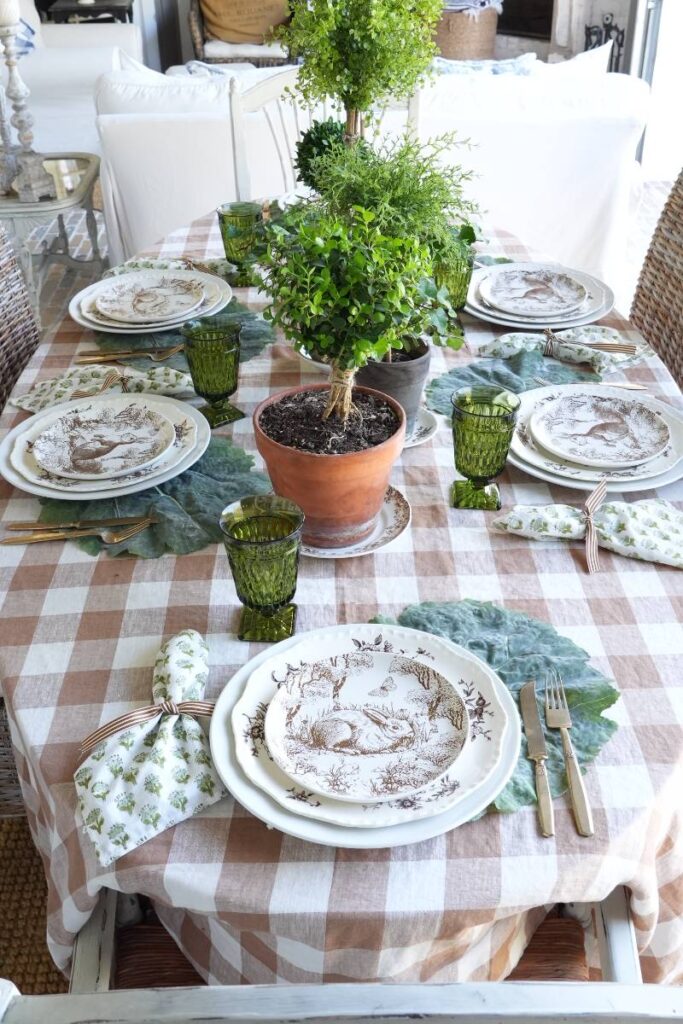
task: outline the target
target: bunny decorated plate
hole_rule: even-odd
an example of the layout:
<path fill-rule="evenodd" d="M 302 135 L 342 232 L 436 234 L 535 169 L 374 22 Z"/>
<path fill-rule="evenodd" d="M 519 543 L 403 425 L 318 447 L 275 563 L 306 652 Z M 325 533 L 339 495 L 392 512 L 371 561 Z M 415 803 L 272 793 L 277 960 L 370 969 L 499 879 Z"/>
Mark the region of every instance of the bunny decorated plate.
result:
<path fill-rule="evenodd" d="M 377 830 L 389 828 L 399 836 L 422 820 L 448 814 L 449 828 L 466 821 L 492 798 L 489 794 L 508 777 L 519 746 L 519 719 L 506 687 L 486 663 L 448 640 L 419 631 L 396 626 L 364 625 L 340 626 L 291 639 L 264 653 L 240 670 L 235 682 L 243 691 L 233 689 L 220 698 L 211 728 L 212 757 L 225 783 L 249 810 L 288 832 L 318 841 L 357 846 L 394 845 L 379 839 Z M 324 651 L 327 658 L 346 656 L 361 650 L 403 656 L 435 669 L 440 674 L 456 680 L 469 716 L 469 738 L 453 768 L 436 781 L 410 796 L 397 798 L 393 793 L 381 803 L 353 803 L 321 795 L 295 783 L 271 758 L 265 739 L 265 715 L 286 669 L 312 653 Z M 353 840 L 340 841 L 340 833 L 350 829 L 357 833 Z M 309 821 L 303 831 L 293 824 L 299 817 Z M 481 789 L 487 794 L 480 807 L 476 795 Z"/>
<path fill-rule="evenodd" d="M 278 688 L 268 708 L 264 726 L 266 745 L 274 761 L 291 779 L 311 792 L 343 801 L 368 803 L 407 797 L 443 776 L 455 763 L 467 740 L 469 722 L 464 700 L 454 685 L 431 665 L 411 659 L 404 654 L 356 648 L 347 653 L 321 659 L 315 651 L 300 651 L 301 658 L 287 662 L 281 678 L 272 673 Z"/>

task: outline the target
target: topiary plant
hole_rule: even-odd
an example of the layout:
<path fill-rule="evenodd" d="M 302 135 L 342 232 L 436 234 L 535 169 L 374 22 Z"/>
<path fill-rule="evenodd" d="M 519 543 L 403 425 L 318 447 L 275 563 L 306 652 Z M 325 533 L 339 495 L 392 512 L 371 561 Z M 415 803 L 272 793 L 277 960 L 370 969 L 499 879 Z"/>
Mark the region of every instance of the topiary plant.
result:
<path fill-rule="evenodd" d="M 342 103 L 346 113 L 346 142 L 355 142 L 362 135 L 362 116 L 388 97 L 408 98 L 423 77 L 437 51 L 433 36 L 443 8 L 442 0 L 411 0 L 405 3 L 394 0 L 291 0 L 292 18 L 290 23 L 277 29 L 275 35 L 288 49 L 293 58 L 303 58 L 298 81 L 298 91 L 312 103 L 331 97 Z"/>
<path fill-rule="evenodd" d="M 274 298 L 264 315 L 310 354 L 323 353 L 332 365 L 330 393 L 323 417 L 338 416 L 345 422 L 352 411 L 352 390 L 356 371 L 371 359 L 381 359 L 392 349 L 402 349 L 406 333 L 414 337 L 447 329 L 445 292 L 438 293 L 430 281 L 432 266 L 428 250 L 414 237 L 389 237 L 381 231 L 372 212 L 356 206 L 345 218 L 329 213 L 324 206 L 311 205 L 304 217 L 300 213 L 268 228 L 269 244 L 264 263 L 266 273 L 263 283 Z"/>
<path fill-rule="evenodd" d="M 330 118 L 324 121 L 313 121 L 310 128 L 303 134 L 301 140 L 296 145 L 296 151 L 297 157 L 295 166 L 299 177 L 303 183 L 314 190 L 319 191 L 318 178 L 315 171 L 316 162 L 326 156 L 344 148 L 344 139 L 345 129 L 343 123 Z"/>

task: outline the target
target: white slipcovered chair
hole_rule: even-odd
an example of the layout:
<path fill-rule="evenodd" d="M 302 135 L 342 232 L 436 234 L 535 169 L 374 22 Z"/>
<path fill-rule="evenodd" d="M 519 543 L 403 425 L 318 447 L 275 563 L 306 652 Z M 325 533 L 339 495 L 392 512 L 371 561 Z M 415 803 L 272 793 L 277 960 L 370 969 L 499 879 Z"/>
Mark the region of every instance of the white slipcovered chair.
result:
<path fill-rule="evenodd" d="M 209 80 L 150 75 L 139 88 L 132 72 L 111 73 L 99 81 L 96 99 L 103 161 L 102 180 L 104 208 L 112 262 L 118 262 L 150 246 L 171 231 L 203 215 L 222 202 L 280 195 L 293 190 L 296 180 L 293 167 L 296 140 L 311 118 L 295 104 L 288 90 L 296 86 L 297 68 L 291 67 L 255 79 L 220 76 Z M 169 102 L 176 107 L 169 113 Z"/>

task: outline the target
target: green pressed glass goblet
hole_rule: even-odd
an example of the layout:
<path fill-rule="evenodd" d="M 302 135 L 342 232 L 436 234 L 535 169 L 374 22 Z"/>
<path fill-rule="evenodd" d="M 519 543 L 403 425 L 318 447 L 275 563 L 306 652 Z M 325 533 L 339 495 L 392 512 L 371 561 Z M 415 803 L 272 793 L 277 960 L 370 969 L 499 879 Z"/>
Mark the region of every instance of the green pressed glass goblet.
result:
<path fill-rule="evenodd" d="M 295 502 L 273 495 L 248 496 L 227 506 L 221 516 L 220 525 L 239 601 L 244 605 L 238 633 L 239 640 L 266 642 L 276 642 L 293 636 L 296 618 L 296 605 L 291 603 L 296 590 L 301 534 L 305 515 Z"/>
<path fill-rule="evenodd" d="M 207 404 L 199 408 L 213 428 L 233 422 L 244 417 L 244 413 L 232 405 L 227 399 L 237 390 L 239 370 L 241 325 L 229 314 L 218 314 L 186 322 L 180 329 L 185 345 L 185 352 L 196 393 L 206 400 Z"/>
<path fill-rule="evenodd" d="M 234 283 L 238 286 L 248 286 L 252 283 L 249 269 L 255 259 L 255 250 L 261 233 L 263 216 L 261 204 L 253 202 L 236 202 L 223 204 L 217 208 L 217 213 L 226 259 L 237 266 L 237 276 Z"/>
<path fill-rule="evenodd" d="M 467 479 L 454 481 L 451 490 L 451 504 L 456 508 L 495 510 L 501 508 L 500 493 L 497 485 L 491 482 L 504 468 L 513 434 L 520 399 L 516 394 L 492 386 L 481 385 L 459 389 L 452 397 L 453 411 L 452 422 L 456 470 Z"/>
<path fill-rule="evenodd" d="M 462 309 L 466 304 L 469 287 L 472 276 L 474 263 L 474 254 L 470 252 L 459 257 L 449 257 L 448 263 L 437 263 L 434 268 L 434 278 L 438 287 L 445 286 L 448 290 L 451 303 L 456 310 Z"/>

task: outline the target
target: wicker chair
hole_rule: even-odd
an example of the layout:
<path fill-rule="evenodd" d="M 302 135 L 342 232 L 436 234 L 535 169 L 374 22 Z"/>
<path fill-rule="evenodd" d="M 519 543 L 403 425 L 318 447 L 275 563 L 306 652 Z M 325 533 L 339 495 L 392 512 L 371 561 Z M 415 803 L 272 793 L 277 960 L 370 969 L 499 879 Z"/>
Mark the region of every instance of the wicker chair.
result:
<path fill-rule="evenodd" d="M 39 342 L 39 329 L 32 309 L 22 273 L 6 231 L 0 226 L 0 409 L 4 407 L 13 386 Z M 23 806 L 13 756 L 4 704 L 0 694 L 0 817 L 23 815 Z"/>
<path fill-rule="evenodd" d="M 683 170 L 672 188 L 655 230 L 640 275 L 630 313 L 630 320 L 666 364 L 679 386 L 683 387 Z"/>
<path fill-rule="evenodd" d="M 205 44 L 208 40 L 206 33 L 199 0 L 191 0 L 189 15 L 189 27 L 196 59 L 207 63 L 224 64 L 248 62 L 257 67 L 272 67 L 288 65 L 290 61 L 288 57 L 276 57 L 267 54 L 267 49 L 264 45 L 264 57 L 244 56 L 207 56 L 205 52 Z"/>

